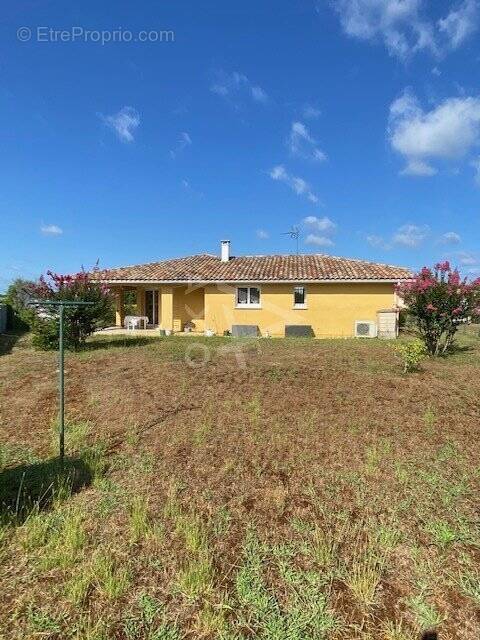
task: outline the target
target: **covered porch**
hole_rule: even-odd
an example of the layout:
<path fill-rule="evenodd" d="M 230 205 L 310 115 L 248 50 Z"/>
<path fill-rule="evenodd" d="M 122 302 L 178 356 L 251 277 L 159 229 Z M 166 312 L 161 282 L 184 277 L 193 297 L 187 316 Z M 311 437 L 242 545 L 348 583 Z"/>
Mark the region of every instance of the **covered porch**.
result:
<path fill-rule="evenodd" d="M 124 285 L 112 285 L 111 288 L 115 296 L 116 330 L 126 330 L 125 319 L 128 316 L 146 317 L 146 326 L 145 331 L 149 332 L 158 328 L 176 333 L 186 332 L 197 333 L 203 333 L 205 329 L 205 292 L 203 286 L 150 284 L 140 283 Z"/>

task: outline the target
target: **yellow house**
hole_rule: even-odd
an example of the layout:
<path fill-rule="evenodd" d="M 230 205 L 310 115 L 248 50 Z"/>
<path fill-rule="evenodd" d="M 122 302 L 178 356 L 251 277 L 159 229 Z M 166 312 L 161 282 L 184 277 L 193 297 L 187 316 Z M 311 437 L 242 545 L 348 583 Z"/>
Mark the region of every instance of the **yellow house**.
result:
<path fill-rule="evenodd" d="M 270 336 L 307 335 L 323 337 L 381 336 L 396 337 L 397 306 L 395 284 L 412 276 L 406 268 L 317 254 L 298 255 L 230 256 L 230 241 L 222 241 L 220 256 L 204 254 L 146 264 L 98 271 L 95 277 L 108 284 L 116 295 L 116 325 L 124 326 L 126 316 L 141 317 L 148 328 L 177 332 L 191 331 L 196 333 Z"/>

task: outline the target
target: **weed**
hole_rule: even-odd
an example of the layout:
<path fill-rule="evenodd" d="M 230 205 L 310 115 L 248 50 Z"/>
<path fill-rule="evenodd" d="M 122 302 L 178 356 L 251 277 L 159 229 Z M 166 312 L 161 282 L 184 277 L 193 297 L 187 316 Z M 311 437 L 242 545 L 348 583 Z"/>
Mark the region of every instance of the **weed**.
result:
<path fill-rule="evenodd" d="M 198 612 L 195 625 L 200 636 L 203 637 L 222 637 L 222 634 L 226 632 L 228 627 L 223 607 L 214 607 L 209 604 L 207 604 Z"/>
<path fill-rule="evenodd" d="M 90 567 L 91 580 L 99 593 L 109 599 L 115 599 L 123 595 L 130 585 L 131 580 L 131 576 L 127 567 L 121 564 L 113 557 L 109 551 L 100 549 L 93 555 Z"/>
<path fill-rule="evenodd" d="M 129 506 L 128 515 L 130 535 L 130 540 L 133 544 L 148 536 L 152 529 L 148 512 L 148 498 L 138 495 L 133 498 Z"/>
<path fill-rule="evenodd" d="M 199 446 L 203 445 L 206 441 L 208 435 L 212 428 L 210 422 L 204 421 L 195 431 L 193 437 L 193 443 L 195 446 Z"/>
<path fill-rule="evenodd" d="M 71 637 L 75 640 L 110 640 L 112 636 L 109 631 L 110 624 L 108 623 L 107 619 L 101 617 L 99 618 L 94 618 L 90 613 L 89 615 L 80 617 L 79 622 L 76 626 Z"/>
<path fill-rule="evenodd" d="M 425 629 L 439 626 L 442 622 L 443 618 L 432 604 L 427 601 L 425 593 L 421 593 L 417 595 L 407 598 L 407 603 L 415 618 L 417 625 L 420 629 Z"/>
<path fill-rule="evenodd" d="M 406 629 L 402 621 L 389 621 L 384 624 L 382 629 L 383 635 L 381 636 L 383 640 L 416 640 L 418 636 L 411 631 Z"/>
<path fill-rule="evenodd" d="M 457 533 L 448 522 L 435 520 L 428 523 L 426 527 L 426 530 L 430 535 L 434 544 L 441 548 L 445 548 L 454 542 L 458 539 Z"/>
<path fill-rule="evenodd" d="M 270 640 L 285 638 L 292 640 L 302 640 L 307 637 L 322 638 L 327 632 L 336 628 L 338 623 L 328 606 L 323 582 L 319 582 L 317 573 L 297 571 L 292 566 L 284 568 L 283 574 L 288 577 L 288 597 L 284 608 L 282 608 L 274 593 L 266 584 L 264 574 L 265 557 L 266 550 L 260 543 L 253 529 L 248 529 L 243 551 L 243 562 L 236 576 L 236 594 L 240 607 L 240 622 L 254 628 L 255 636 Z"/>
<path fill-rule="evenodd" d="M 460 576 L 459 583 L 461 590 L 465 595 L 473 600 L 476 606 L 480 606 L 480 572 L 468 572 Z"/>
<path fill-rule="evenodd" d="M 209 554 L 201 553 L 188 559 L 187 563 L 180 571 L 177 577 L 177 588 L 183 595 L 190 599 L 195 599 L 202 597 L 211 592 L 213 585 L 213 569 L 212 560 Z"/>
<path fill-rule="evenodd" d="M 385 552 L 389 552 L 393 550 L 401 541 L 402 537 L 402 533 L 396 528 L 391 526 L 384 525 L 382 524 L 377 527 L 375 532 L 375 536 L 376 540 L 380 546 Z"/>
<path fill-rule="evenodd" d="M 262 407 L 260 397 L 256 396 L 246 403 L 246 407 L 248 415 L 253 425 L 258 425 L 261 414 Z"/>
<path fill-rule="evenodd" d="M 36 634 L 43 635 L 47 635 L 60 633 L 61 629 L 61 620 L 56 618 L 49 612 L 31 605 L 27 608 L 26 615 L 26 621 L 29 628 L 32 631 Z"/>
<path fill-rule="evenodd" d="M 224 505 L 218 509 L 218 510 L 214 519 L 213 524 L 213 532 L 215 536 L 222 536 L 227 534 L 230 528 L 232 517 L 228 509 Z"/>
<path fill-rule="evenodd" d="M 53 514 L 40 512 L 36 507 L 30 513 L 18 531 L 18 539 L 22 548 L 28 552 L 43 547 L 47 543 L 54 516 Z"/>
<path fill-rule="evenodd" d="M 125 441 L 130 448 L 134 448 L 138 447 L 140 441 L 139 424 L 133 424 L 128 427 L 126 432 Z"/>
<path fill-rule="evenodd" d="M 350 566 L 345 565 L 343 574 L 344 574 L 343 580 L 354 596 L 361 605 L 367 608 L 376 603 L 377 590 L 380 583 L 385 563 L 385 556 L 381 553 L 376 552 L 368 538 L 365 542 L 359 535 L 355 543 L 354 543 Z"/>
<path fill-rule="evenodd" d="M 423 418 L 424 422 L 428 435 L 434 435 L 436 422 L 436 415 L 432 407 L 428 407 L 424 414 Z"/>
<path fill-rule="evenodd" d="M 333 534 L 329 532 L 325 529 L 317 526 L 313 532 L 311 546 L 311 554 L 314 559 L 323 570 L 329 570 L 335 566 L 336 564 L 338 553 L 338 544 Z"/>
<path fill-rule="evenodd" d="M 144 593 L 139 596 L 136 608 L 138 612 L 132 613 L 127 616 L 123 624 L 123 628 L 126 640 L 180 640 L 180 635 L 178 630 L 175 625 L 169 624 L 162 607 L 159 601 L 148 594 Z"/>
<path fill-rule="evenodd" d="M 83 606 L 87 600 L 90 593 L 93 587 L 93 577 L 91 571 L 90 565 L 81 565 L 83 566 L 78 566 L 64 586 L 64 593 L 67 600 L 77 607 Z"/>

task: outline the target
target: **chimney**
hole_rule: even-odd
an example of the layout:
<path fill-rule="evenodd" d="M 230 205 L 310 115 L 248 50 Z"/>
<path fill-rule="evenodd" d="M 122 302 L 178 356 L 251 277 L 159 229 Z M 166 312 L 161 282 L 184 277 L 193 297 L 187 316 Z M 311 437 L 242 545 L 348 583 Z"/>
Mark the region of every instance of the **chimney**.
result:
<path fill-rule="evenodd" d="M 228 262 L 230 259 L 230 241 L 228 240 L 222 240 L 221 243 L 221 261 L 224 262 Z"/>

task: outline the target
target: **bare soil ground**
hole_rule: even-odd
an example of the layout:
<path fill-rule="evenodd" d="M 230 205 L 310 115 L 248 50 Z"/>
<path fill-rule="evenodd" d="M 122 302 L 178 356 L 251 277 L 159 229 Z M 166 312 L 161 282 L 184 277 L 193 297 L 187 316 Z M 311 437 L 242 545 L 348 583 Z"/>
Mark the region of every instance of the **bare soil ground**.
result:
<path fill-rule="evenodd" d="M 91 472 L 87 481 L 70 491 L 51 480 L 54 490 L 31 511 L 22 510 L 31 467 L 42 472 L 44 462 L 55 456 L 56 354 L 32 351 L 27 335 L 12 346 L 5 337 L 0 355 L 0 483 L 10 484 L 15 473 L 18 498 L 5 504 L 0 535 L 0 639 L 43 638 L 178 640 L 184 638 L 291 640 L 319 639 L 410 640 L 427 627 L 438 627 L 441 639 L 477 640 L 480 636 L 480 529 L 479 522 L 480 346 L 477 329 L 461 336 L 461 350 L 447 358 L 426 362 L 419 373 L 403 375 L 390 343 L 375 341 L 258 340 L 254 342 L 212 338 L 94 338 L 85 352 L 67 355 L 67 448 L 73 463 L 81 461 Z"/>

